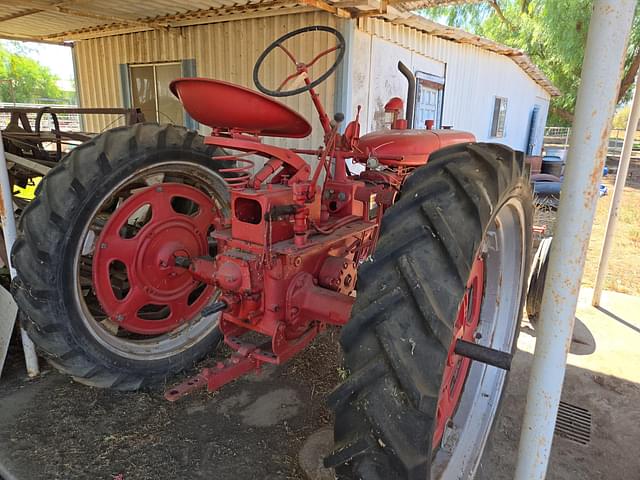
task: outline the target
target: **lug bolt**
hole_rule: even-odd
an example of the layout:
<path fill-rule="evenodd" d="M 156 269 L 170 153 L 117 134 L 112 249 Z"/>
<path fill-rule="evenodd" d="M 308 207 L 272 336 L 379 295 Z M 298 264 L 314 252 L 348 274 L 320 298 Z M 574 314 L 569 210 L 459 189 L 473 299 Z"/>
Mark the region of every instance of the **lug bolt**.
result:
<path fill-rule="evenodd" d="M 107 248 L 107 244 L 105 243 L 101 243 L 100 247 L 101 249 L 105 249 Z"/>
<path fill-rule="evenodd" d="M 115 320 L 118 322 L 122 322 L 124 320 L 124 316 L 125 315 L 120 314 L 116 315 Z"/>

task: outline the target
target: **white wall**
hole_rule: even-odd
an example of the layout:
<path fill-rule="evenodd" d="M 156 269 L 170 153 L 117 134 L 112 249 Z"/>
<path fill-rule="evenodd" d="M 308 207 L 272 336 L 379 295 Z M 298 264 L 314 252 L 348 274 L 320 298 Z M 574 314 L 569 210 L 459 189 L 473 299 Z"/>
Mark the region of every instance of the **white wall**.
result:
<path fill-rule="evenodd" d="M 492 141 L 506 144 L 515 149 L 526 151 L 531 114 L 535 105 L 540 106 L 537 134 L 541 138 L 548 112 L 549 94 L 507 57 L 483 50 L 477 47 L 439 39 L 439 45 L 432 44 L 432 55 L 424 55 L 403 46 L 358 29 L 354 36 L 354 48 L 351 68 L 353 77 L 352 89 L 352 109 L 359 104 L 364 108 L 361 115 L 363 133 L 381 128 L 384 115 L 383 106 L 393 95 L 406 99 L 407 81 L 397 69 L 397 61 L 403 61 L 413 72 L 420 71 L 445 77 L 445 87 L 442 123 L 458 129 L 472 132 L 479 141 Z M 508 101 L 504 138 L 491 138 L 490 133 L 495 96 L 507 97 Z M 539 153 L 542 142 L 538 142 L 535 154 Z"/>

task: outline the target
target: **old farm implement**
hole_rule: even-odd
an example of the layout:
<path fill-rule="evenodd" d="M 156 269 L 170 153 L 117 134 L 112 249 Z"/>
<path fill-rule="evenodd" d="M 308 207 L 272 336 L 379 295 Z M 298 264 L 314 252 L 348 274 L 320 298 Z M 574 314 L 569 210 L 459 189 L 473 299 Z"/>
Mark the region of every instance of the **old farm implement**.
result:
<path fill-rule="evenodd" d="M 531 198 L 526 179 L 521 176 L 522 155 L 502 145 L 477 143 L 471 134 L 462 131 L 408 128 L 402 100 L 394 98 L 387 105 L 392 127 L 360 136 L 359 112 L 346 126 L 342 112 L 329 117 L 315 88 L 336 70 L 345 52 L 345 41 L 337 30 L 317 26 L 294 31 L 278 39 L 261 54 L 253 72 L 260 93 L 225 82 L 199 78 L 176 79 L 170 87 L 193 119 L 212 128 L 208 137 L 173 125 L 141 124 L 113 129 L 72 150 L 44 179 L 33 202 L 25 208 L 13 256 L 18 273 L 13 293 L 29 319 L 26 326 L 35 343 L 58 369 L 89 385 L 133 390 L 191 366 L 223 340 L 234 353 L 226 360 L 167 390 L 166 397 L 173 401 L 197 388 L 215 389 L 265 364 L 282 364 L 300 351 L 328 325 L 342 325 L 341 342 L 349 376 L 328 399 L 336 414 L 335 451 L 325 461 L 345 478 L 466 477 L 477 468 L 502 395 L 520 319 L 531 237 Z M 320 149 L 287 148 L 263 142 L 263 137 L 305 138 L 312 130 L 305 118 L 273 98 L 309 92 L 325 139 Z M 336 45 L 304 63 L 294 51 L 298 35 L 331 35 Z M 265 87 L 264 63 L 273 54 L 285 54 L 293 73 L 271 87 Z M 347 161 L 361 165 L 360 172 L 350 171 Z"/>

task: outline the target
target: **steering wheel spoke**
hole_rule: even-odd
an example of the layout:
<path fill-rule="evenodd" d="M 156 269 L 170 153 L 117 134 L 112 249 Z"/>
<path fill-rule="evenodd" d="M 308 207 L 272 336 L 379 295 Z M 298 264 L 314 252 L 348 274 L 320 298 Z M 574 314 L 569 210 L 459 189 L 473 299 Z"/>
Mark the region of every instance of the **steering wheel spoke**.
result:
<path fill-rule="evenodd" d="M 335 29 L 325 26 L 310 26 L 293 31 L 281 37 L 269 45 L 259 57 L 253 71 L 253 79 L 258 90 L 265 94 L 276 97 L 284 97 L 296 95 L 311 90 L 324 81 L 334 72 L 343 59 L 346 48 L 345 40 L 341 33 Z M 282 44 L 292 38 L 310 32 L 325 32 L 335 37 L 336 45 L 321 52 L 313 57 L 309 63 L 299 63 L 292 51 Z M 296 65 L 296 72 L 286 77 L 275 90 L 265 87 L 260 80 L 260 70 L 266 59 L 275 49 L 279 49 Z M 325 72 L 313 79 L 309 78 L 308 69 L 315 65 L 320 59 L 334 52 L 336 53 L 335 60 Z M 291 81 L 305 75 L 304 85 L 294 86 L 287 90 L 283 90 Z"/>
<path fill-rule="evenodd" d="M 311 67 L 320 59 L 329 54 L 338 50 L 339 46 L 335 46 L 320 53 L 314 57 L 311 61 L 311 62 L 305 64 L 307 68 Z"/>
<path fill-rule="evenodd" d="M 298 64 L 297 60 L 291 52 L 285 47 L 280 43 L 281 44 L 277 44 L 277 47 L 281 49 L 291 60 L 296 66 Z"/>
<path fill-rule="evenodd" d="M 305 72 L 295 72 L 284 79 L 283 81 L 278 87 L 276 91 L 281 92 L 283 87 L 289 83 L 292 80 L 305 74 Z"/>

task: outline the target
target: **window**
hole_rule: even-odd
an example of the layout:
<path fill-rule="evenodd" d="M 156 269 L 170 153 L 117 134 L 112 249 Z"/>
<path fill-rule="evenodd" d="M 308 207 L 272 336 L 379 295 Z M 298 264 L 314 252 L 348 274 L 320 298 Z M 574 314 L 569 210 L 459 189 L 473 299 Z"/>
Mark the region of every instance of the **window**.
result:
<path fill-rule="evenodd" d="M 185 117 L 182 106 L 178 100 L 169 89 L 169 84 L 173 80 L 182 76 L 182 63 L 164 63 L 160 64 L 129 65 L 131 104 L 141 109 L 147 121 L 155 121 L 161 123 L 172 123 L 180 125 L 185 124 Z"/>
<path fill-rule="evenodd" d="M 491 130 L 491 137 L 502 138 L 505 136 L 505 123 L 507 108 L 507 98 L 499 97 L 495 97 L 493 116 Z"/>
<path fill-rule="evenodd" d="M 414 112 L 414 128 L 424 128 L 426 120 L 434 120 L 434 128 L 440 128 L 442 121 L 442 110 L 444 87 L 444 78 L 423 72 L 416 72 L 416 100 Z"/>

